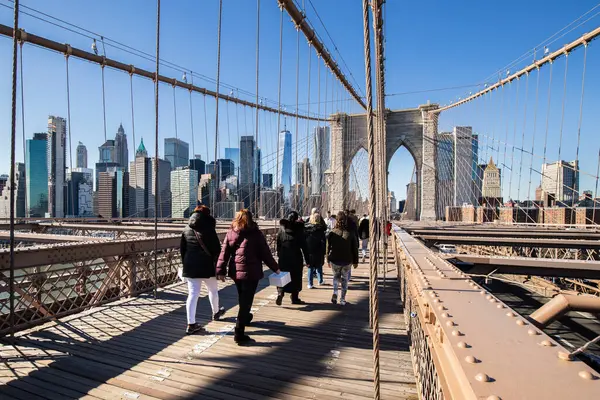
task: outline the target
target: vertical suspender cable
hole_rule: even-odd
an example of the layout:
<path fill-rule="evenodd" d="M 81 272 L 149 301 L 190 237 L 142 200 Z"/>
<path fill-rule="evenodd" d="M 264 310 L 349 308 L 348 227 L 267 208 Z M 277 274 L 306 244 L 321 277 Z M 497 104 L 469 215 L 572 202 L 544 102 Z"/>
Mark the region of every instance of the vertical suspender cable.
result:
<path fill-rule="evenodd" d="M 378 294 L 377 287 L 378 271 L 377 242 L 376 231 L 374 223 L 377 209 L 376 205 L 377 199 L 376 195 L 375 162 L 375 141 L 373 129 L 372 88 L 372 83 L 370 41 L 370 30 L 368 4 L 368 0 L 363 0 L 364 38 L 364 43 L 367 107 L 367 112 L 366 116 L 367 124 L 367 142 L 369 162 L 369 238 L 370 255 L 369 257 L 370 271 L 369 290 L 370 296 L 370 325 L 372 329 L 373 353 L 373 365 L 374 399 L 380 399 L 379 352 L 379 335 L 378 316 L 375 310 L 378 303 Z"/>
<path fill-rule="evenodd" d="M 19 0 L 15 0 L 14 5 L 13 49 L 12 68 L 11 118 L 11 146 L 10 191 L 10 251 L 9 260 L 10 272 L 9 276 L 10 314 L 10 321 L 11 335 L 14 335 L 15 319 L 15 307 L 14 286 L 15 270 L 14 260 L 15 238 L 14 234 L 15 214 L 15 180 L 16 156 L 15 152 L 16 142 L 16 107 L 17 85 L 17 44 L 19 8 Z"/>
<path fill-rule="evenodd" d="M 192 152 L 191 159 L 195 159 L 195 150 L 196 152 L 195 143 L 194 127 L 193 112 L 192 95 L 192 91 L 190 88 L 189 92 L 189 96 L 190 118 L 191 134 L 192 148 Z M 193 86 L 193 73 L 194 72 L 190 71 L 191 83 Z"/>
<path fill-rule="evenodd" d="M 311 75 L 312 53 L 312 44 L 310 41 L 308 44 L 308 73 L 307 102 L 307 115 L 311 116 L 310 115 L 311 95 Z M 310 120 L 306 120 L 306 149 L 308 153 L 308 144 L 310 133 Z"/>
<path fill-rule="evenodd" d="M 260 28 L 260 0 L 257 0 L 257 15 L 256 38 L 256 104 L 259 104 L 259 72 Z M 258 182 L 255 182 L 255 215 L 258 216 L 262 206 L 260 192 L 260 184 L 261 176 L 258 177 Z M 255 112 L 256 113 L 255 120 L 255 145 L 258 149 L 259 143 L 259 109 L 257 106 Z M 241 147 L 240 149 L 240 164 L 241 162 Z M 246 123 L 246 117 L 244 122 Z"/>
<path fill-rule="evenodd" d="M 529 177 L 528 190 L 527 192 L 528 198 L 530 201 L 532 178 L 533 166 L 533 162 L 535 146 L 535 139 L 537 128 L 537 118 L 539 101 L 539 92 L 540 74 L 540 70 L 538 66 L 537 71 L 535 105 L 534 117 L 533 126 L 533 135 L 531 151 L 530 158 Z"/>
<path fill-rule="evenodd" d="M 24 42 L 20 40 L 19 44 L 20 50 L 19 54 L 20 84 L 21 108 L 22 137 L 23 155 L 24 161 L 26 156 L 26 148 L 25 127 L 24 104 L 24 87 L 23 76 L 24 78 L 23 69 L 23 46 Z M 28 208 L 27 193 L 27 189 L 26 187 L 24 192 L 25 196 L 25 212 L 24 216 L 27 217 L 29 216 Z"/>
<path fill-rule="evenodd" d="M 296 26 L 297 34 L 297 54 L 296 77 L 296 107 L 295 130 L 295 163 L 294 163 L 296 174 L 296 194 L 295 196 L 297 200 L 299 196 L 299 186 L 298 167 L 298 150 L 299 144 L 298 140 L 299 122 L 298 112 L 299 110 L 299 82 L 300 48 L 300 31 L 299 26 Z"/>
<path fill-rule="evenodd" d="M 67 105 L 67 120 L 68 130 L 69 152 L 69 159 L 71 179 L 71 216 L 75 216 L 75 212 L 74 208 L 75 202 L 75 187 L 73 187 L 73 174 L 72 151 L 72 144 L 70 107 L 70 88 L 69 65 L 69 54 L 65 54 L 66 68 L 66 83 Z M 69 190 L 67 189 L 67 195 Z"/>
<path fill-rule="evenodd" d="M 277 190 L 279 190 L 279 186 L 284 183 L 279 181 L 283 176 L 283 166 L 281 169 L 281 177 L 280 174 L 280 158 L 279 153 L 280 151 L 279 146 L 281 143 L 280 121 L 281 111 L 281 93 L 282 71 L 282 52 L 283 30 L 283 5 L 279 2 L 280 14 L 280 34 L 279 57 L 279 67 L 278 90 L 278 103 L 277 126 L 277 162 L 276 171 L 277 175 L 276 180 L 277 184 L 276 185 Z M 282 151 L 285 155 L 285 136 Z M 284 200 L 289 193 L 285 193 L 285 184 L 284 187 Z M 283 218 L 283 214 L 279 216 Z"/>
<path fill-rule="evenodd" d="M 133 86 L 133 74 L 134 73 L 130 72 L 130 97 L 131 111 L 132 125 L 132 129 L 133 145 L 134 143 L 133 150 L 134 155 L 133 160 L 135 161 L 136 146 L 135 131 L 134 105 Z"/>
<path fill-rule="evenodd" d="M 217 64 L 216 85 L 216 89 L 215 132 L 214 164 L 215 178 L 215 189 L 211 191 L 211 207 L 215 213 L 216 199 L 216 193 L 220 184 L 217 180 L 220 175 L 218 159 L 218 145 L 219 133 L 218 129 L 219 125 L 219 99 L 220 77 L 221 51 L 221 31 L 222 15 L 223 1 L 221 0 L 219 2 L 218 30 L 217 28 Z"/>
<path fill-rule="evenodd" d="M 586 67 L 587 63 L 587 53 L 588 45 L 586 42 L 584 45 L 584 52 L 583 67 L 582 78 L 581 95 L 579 111 L 579 116 L 577 132 L 577 144 L 575 164 L 574 168 L 577 175 L 575 182 L 579 181 L 578 177 L 579 173 L 579 163 L 580 141 L 582 120 L 585 88 Z M 573 199 L 571 206 L 573 206 L 575 201 L 575 191 L 579 192 L 579 187 L 574 187 L 576 185 L 573 185 Z"/>
<path fill-rule="evenodd" d="M 559 138 L 559 146 L 558 150 L 557 163 L 559 163 L 557 167 L 556 183 L 555 202 L 559 201 L 564 204 L 564 184 L 563 187 L 563 198 L 559 200 L 559 180 L 560 168 L 558 167 L 562 165 L 561 155 L 562 145 L 563 132 L 565 115 L 565 107 L 567 92 L 568 65 L 568 53 L 565 53 L 565 69 L 563 87 L 562 109 L 561 114 L 561 120 Z"/>
<path fill-rule="evenodd" d="M 203 98 L 203 109 L 204 119 L 205 135 L 206 144 L 205 142 L 206 148 L 206 158 L 205 162 L 208 163 L 209 157 L 209 153 L 208 132 L 207 116 L 206 105 L 206 95 L 204 95 Z"/>
<path fill-rule="evenodd" d="M 158 233 L 158 228 L 159 184 L 158 174 L 159 172 L 159 142 L 159 79 L 159 69 L 160 33 L 160 0 L 157 0 L 156 29 L 156 64 L 155 87 L 155 156 L 153 168 L 154 180 L 154 262 L 154 297 L 157 298 L 158 272 L 157 254 L 158 248 L 158 241 L 157 237 Z"/>

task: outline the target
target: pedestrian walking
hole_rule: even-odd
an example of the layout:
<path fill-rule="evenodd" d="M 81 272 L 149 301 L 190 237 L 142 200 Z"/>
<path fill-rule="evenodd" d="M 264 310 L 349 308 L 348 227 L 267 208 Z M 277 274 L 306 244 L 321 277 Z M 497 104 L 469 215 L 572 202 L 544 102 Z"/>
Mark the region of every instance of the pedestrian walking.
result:
<path fill-rule="evenodd" d="M 265 237 L 253 220 L 252 214 L 248 209 L 243 209 L 236 214 L 231 227 L 224 239 L 217 265 L 217 278 L 225 282 L 225 276 L 229 276 L 235 283 L 237 289 L 239 305 L 234 337 L 235 342 L 239 345 L 249 344 L 254 341 L 244 332 L 246 327 L 254 318 L 250 311 L 253 303 L 254 297 L 259 281 L 264 277 L 262 264 L 265 263 L 275 274 L 280 272 L 278 264 L 274 259 Z"/>
<path fill-rule="evenodd" d="M 188 295 L 186 303 L 187 325 L 186 334 L 192 334 L 203 330 L 202 326 L 196 322 L 196 312 L 202 284 L 207 288 L 209 300 L 212 310 L 212 320 L 218 320 L 225 312 L 224 307 L 219 307 L 218 282 L 216 278 L 216 270 L 215 266 L 221 249 L 220 242 L 215 230 L 216 221 L 210 214 L 210 208 L 201 205 L 191 216 L 182 234 L 180 244 L 180 252 L 182 260 L 182 276 L 188 287 Z"/>
<path fill-rule="evenodd" d="M 298 221 L 299 217 L 298 212 L 292 211 L 287 218 L 280 220 L 280 227 L 277 238 L 277 252 L 279 265 L 282 271 L 286 271 L 290 273 L 291 282 L 282 288 L 278 286 L 278 295 L 276 301 L 276 305 L 281 305 L 285 293 L 291 293 L 291 304 L 306 304 L 299 298 L 299 294 L 302 289 L 302 274 L 304 263 L 309 264 L 308 254 L 304 232 L 304 224 Z"/>
<path fill-rule="evenodd" d="M 326 225 L 320 214 L 316 211 L 311 216 L 309 221 L 305 226 L 305 231 L 308 254 L 309 261 L 308 266 L 308 288 L 313 289 L 313 280 L 316 274 L 318 285 L 324 285 L 323 272 L 323 266 L 325 257 L 326 243 Z"/>
<path fill-rule="evenodd" d="M 348 230 L 352 231 L 354 234 L 357 240 L 357 245 L 358 247 L 359 229 L 359 223 L 358 218 L 356 215 L 356 210 L 352 209 L 353 210 L 346 210 L 346 214 L 348 218 Z M 351 268 L 348 273 L 348 277 L 347 279 L 349 283 L 351 280 L 352 270 Z"/>
<path fill-rule="evenodd" d="M 368 217 L 365 213 L 362 218 L 359 222 L 359 226 L 358 233 L 361 243 L 361 248 L 362 258 L 361 262 L 364 262 L 365 260 L 368 247 L 369 231 L 369 221 Z"/>
<path fill-rule="evenodd" d="M 327 238 L 326 256 L 328 264 L 332 268 L 333 276 L 333 288 L 332 303 L 336 304 L 338 300 L 338 288 L 341 283 L 341 294 L 339 304 L 346 305 L 346 295 L 348 288 L 348 278 L 349 272 L 352 266 L 357 267 L 358 263 L 358 241 L 353 231 L 348 229 L 348 216 L 343 212 L 339 212 L 337 216 L 336 226 L 329 234 Z"/>
<path fill-rule="evenodd" d="M 332 215 L 330 211 L 327 211 L 327 216 L 325 220 L 327 227 L 327 233 L 332 230 L 334 229 L 336 221 L 335 217 Z"/>

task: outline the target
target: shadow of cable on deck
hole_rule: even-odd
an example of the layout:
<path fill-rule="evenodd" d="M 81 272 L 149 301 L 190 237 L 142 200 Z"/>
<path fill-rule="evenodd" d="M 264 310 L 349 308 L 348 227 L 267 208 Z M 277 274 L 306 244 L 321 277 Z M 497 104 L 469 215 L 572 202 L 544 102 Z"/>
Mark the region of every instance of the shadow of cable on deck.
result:
<path fill-rule="evenodd" d="M 160 398 L 243 398 L 256 399 L 284 394 L 290 396 L 308 397 L 320 393 L 339 396 L 340 389 L 331 388 L 328 382 L 338 376 L 346 381 L 348 392 L 370 396 L 370 386 L 350 381 L 353 377 L 364 379 L 369 376 L 371 363 L 360 368 L 351 367 L 342 374 L 335 366 L 345 349 L 371 349 L 371 333 L 367 330 L 368 318 L 368 297 L 344 308 L 337 309 L 332 316 L 309 326 L 291 327 L 279 321 L 260 321 L 260 311 L 255 326 L 248 332 L 258 338 L 263 335 L 281 336 L 285 340 L 272 344 L 263 342 L 262 346 L 236 347 L 230 335 L 221 338 L 225 352 L 222 357 L 206 354 L 188 358 L 191 348 L 168 348 L 184 338 L 185 316 L 185 295 L 164 291 L 156 304 L 169 300 L 181 300 L 181 306 L 142 323 L 130 318 L 121 304 L 15 339 L 13 343 L 16 347 L 39 349 L 39 356 L 22 354 L 22 359 L 39 368 L 26 375 L 9 382 L 8 386 L 33 394 L 73 391 L 85 394 L 107 382 L 123 392 L 133 392 Z M 405 334 L 386 334 L 381 336 L 381 348 L 407 351 L 408 345 Z M 237 306 L 237 294 L 235 286 L 231 285 L 220 290 L 221 304 L 228 309 Z M 160 382 L 149 379 L 158 370 L 165 367 L 173 369 L 173 376 Z M 399 312 L 395 302 L 382 301 L 381 315 Z M 411 378 L 382 376 L 382 381 L 411 384 Z M 130 321 L 131 330 L 116 335 L 111 333 L 118 329 L 124 321 Z M 88 329 L 103 332 L 110 338 L 103 340 L 86 333 Z M 330 307 L 331 303 L 307 305 L 306 316 L 313 309 Z M 199 310 L 210 310 L 207 297 L 201 297 Z M 80 379 L 59 381 L 57 375 L 74 375 Z M 60 352 L 55 360 L 48 360 L 48 352 Z M 147 362 L 143 367 L 137 365 L 145 361 L 153 362 L 149 370 Z M 318 381 L 326 370 L 329 378 Z M 267 283 L 265 278 L 258 289 L 264 289 Z M 114 325 L 107 321 L 108 317 L 116 319 Z M 133 308 L 135 300 L 124 307 Z M 151 306 L 150 296 L 144 296 Z M 83 319 L 88 326 L 82 329 Z M 4 391 L 0 385 L 0 398 Z M 58 385 L 56 390 L 52 390 L 52 385 Z M 285 313 L 283 308 L 277 312 Z"/>

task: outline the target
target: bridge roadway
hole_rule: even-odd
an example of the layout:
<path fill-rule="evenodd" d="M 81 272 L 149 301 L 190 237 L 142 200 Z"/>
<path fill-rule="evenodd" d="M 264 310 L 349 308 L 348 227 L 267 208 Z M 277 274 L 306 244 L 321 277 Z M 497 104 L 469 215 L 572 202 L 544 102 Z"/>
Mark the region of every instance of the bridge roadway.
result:
<path fill-rule="evenodd" d="M 129 399 L 332 399 L 359 400 L 372 398 L 372 367 L 371 334 L 368 328 L 368 265 L 362 263 L 356 271 L 347 297 L 351 304 L 343 308 L 330 304 L 331 284 L 302 292 L 305 306 L 291 306 L 287 298 L 281 308 L 274 305 L 275 289 L 262 280 L 254 304 L 254 322 L 248 331 L 257 342 L 253 347 L 238 347 L 233 343 L 232 332 L 237 311 L 235 287 L 228 281 L 220 290 L 220 302 L 227 310 L 224 321 L 207 321 L 209 305 L 205 292 L 200 301 L 198 313 L 209 334 L 184 336 L 186 288 L 181 284 L 174 284 L 160 292 L 158 301 L 148 295 L 127 299 L 65 318 L 18 334 L 12 344 L 6 338 L 0 346 L 0 398 L 33 400 L 74 398 Z M 381 296 L 381 378 L 383 399 L 417 399 L 415 382 L 402 311 L 398 303 L 398 282 L 392 278 Z"/>

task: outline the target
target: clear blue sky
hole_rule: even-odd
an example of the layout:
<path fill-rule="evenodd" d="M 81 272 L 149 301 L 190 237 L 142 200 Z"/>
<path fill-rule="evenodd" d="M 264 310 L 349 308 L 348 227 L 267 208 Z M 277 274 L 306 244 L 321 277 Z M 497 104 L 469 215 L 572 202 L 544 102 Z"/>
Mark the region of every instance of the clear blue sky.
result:
<path fill-rule="evenodd" d="M 595 1 L 506 1 L 502 3 L 434 0 L 427 3 L 388 1 L 386 15 L 386 91 L 390 94 L 477 84 L 594 6 Z M 88 2 L 69 0 L 54 2 L 30 0 L 22 4 L 52 15 L 148 53 L 155 53 L 155 2 L 143 0 Z M 216 36 L 218 1 L 162 1 L 161 58 L 213 79 L 216 75 Z M 45 131 L 48 113 L 67 117 L 64 57 L 26 44 L 24 49 L 25 135 L 28 139 L 34 132 Z M 255 93 L 255 30 L 256 2 L 249 0 L 224 0 L 222 36 L 221 82 Z M 71 122 L 73 151 L 80 140 L 88 147 L 90 165 L 98 159 L 97 148 L 104 140 L 100 67 L 73 59 L 70 63 L 71 85 Z M 361 2 L 357 0 L 312 1 L 360 89 L 364 93 L 364 70 Z M 215 101 L 207 98 L 206 131 L 202 96 L 193 94 L 194 141 L 190 127 L 189 94 L 182 90 L 176 90 L 178 137 L 194 144 L 196 152 L 206 158 L 207 150 L 214 147 Z M 262 0 L 261 31 L 260 96 L 277 101 L 279 30 L 279 12 L 275 1 Z M 598 81 L 600 52 L 594 42 L 588 50 L 588 70 L 580 155 L 583 170 L 595 175 L 598 149 L 597 128 Z M 476 131 L 498 138 L 501 131 L 513 143 L 513 125 L 508 114 L 499 115 L 499 96 L 491 96 L 486 110 L 481 102 L 443 114 L 439 129 L 450 129 L 454 124 L 473 125 Z M 121 121 L 129 138 L 130 153 L 134 148 L 129 93 L 129 75 L 108 69 L 105 73 L 107 138 L 113 138 Z M 561 159 L 575 159 L 577 122 L 580 91 L 582 50 L 570 57 L 565 127 Z M 147 148 L 154 154 L 153 83 L 148 80 L 134 77 L 135 127 L 136 142 L 143 137 Z M 239 135 L 254 133 L 254 110 L 220 103 L 220 149 L 236 145 Z M 0 131 L 4 139 L 10 136 L 11 40 L 0 37 Z M 296 30 L 284 13 L 284 50 L 282 103 L 295 106 Z M 428 101 L 446 103 L 475 89 L 463 88 L 387 97 L 387 107 L 393 109 L 415 107 Z M 53 26 L 23 14 L 20 25 L 27 31 L 89 50 L 91 39 Z M 560 118 L 561 92 L 564 67 L 557 62 L 554 73 L 549 140 L 553 145 L 547 159 L 557 159 Z M 403 197 L 414 164 L 406 151 L 401 149 L 393 159 L 390 168 L 390 190 L 394 190 L 398 199 Z M 175 135 L 172 88 L 162 84 L 160 94 L 160 153 L 164 152 L 161 139 Z M 277 117 L 261 113 L 259 119 L 263 157 L 274 152 L 277 127 Z M 517 118 L 516 143 L 520 144 L 523 124 L 527 131 L 525 143 L 530 143 L 533 136 L 534 81 L 530 80 L 529 113 L 524 123 Z M 306 41 L 301 37 L 300 64 L 300 103 L 307 103 L 308 55 Z M 152 62 L 106 45 L 106 56 L 152 70 Z M 307 0 L 308 17 L 344 70 L 348 72 Z M 320 106 L 322 115 L 337 110 L 356 112 L 361 110 L 352 102 L 337 102 Z M 595 19 L 551 45 L 554 49 L 595 26 L 600 19 Z M 298 132 L 299 159 L 311 149 L 306 144 L 306 124 L 300 120 Z M 318 63 L 313 53 L 311 76 L 311 102 L 317 102 Z M 0 149 L 0 173 L 9 172 L 9 149 L 8 140 Z M 0 6 L 0 23 L 12 26 L 12 10 Z M 325 96 L 325 82 L 331 99 L 331 78 L 325 79 L 325 69 L 321 66 L 321 101 Z M 534 154 L 542 154 L 543 131 L 538 127 Z M 359 181 L 366 179 L 365 156 L 356 168 Z M 18 128 L 17 159 L 23 160 L 20 122 Z M 181 78 L 181 72 L 161 66 L 163 75 Z M 214 89 L 214 83 L 195 77 L 195 83 Z M 274 160 L 273 156 L 262 166 L 265 172 L 273 170 Z M 582 177 L 582 187 L 594 189 L 592 180 Z M 545 105 L 539 108 L 538 124 L 545 120 Z M 287 127 L 296 135 L 295 121 L 287 119 Z M 528 172 L 530 161 L 525 157 L 523 170 Z M 518 109 L 521 116 L 526 102 L 522 100 Z M 512 165 L 517 165 L 521 153 L 516 153 Z M 547 93 L 547 85 L 540 89 L 540 98 Z M 516 197 L 517 186 L 514 182 L 510 193 Z M 547 82 L 547 72 L 542 71 L 541 82 Z M 490 152 L 483 149 L 480 156 L 489 158 Z M 317 112 L 317 104 L 311 104 L 311 112 Z M 6 0 L 0 0 L 0 4 L 13 5 Z"/>

